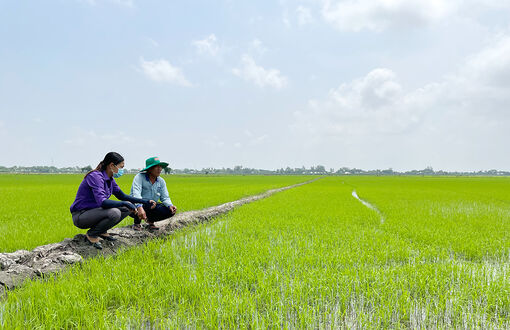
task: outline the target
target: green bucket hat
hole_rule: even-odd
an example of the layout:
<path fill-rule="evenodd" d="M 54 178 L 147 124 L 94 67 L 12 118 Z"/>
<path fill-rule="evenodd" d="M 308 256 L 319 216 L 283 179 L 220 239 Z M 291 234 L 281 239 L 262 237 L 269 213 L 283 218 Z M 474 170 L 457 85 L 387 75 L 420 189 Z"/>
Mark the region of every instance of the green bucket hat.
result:
<path fill-rule="evenodd" d="M 163 168 L 166 168 L 169 164 L 165 162 L 161 162 L 158 157 L 151 157 L 146 160 L 146 167 L 139 172 L 143 172 L 154 166 L 159 165 Z"/>

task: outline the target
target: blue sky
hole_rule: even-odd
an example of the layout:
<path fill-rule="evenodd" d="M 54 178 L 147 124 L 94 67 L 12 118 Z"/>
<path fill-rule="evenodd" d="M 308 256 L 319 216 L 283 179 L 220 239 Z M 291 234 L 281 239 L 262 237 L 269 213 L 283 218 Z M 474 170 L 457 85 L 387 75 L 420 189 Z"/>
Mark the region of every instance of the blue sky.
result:
<path fill-rule="evenodd" d="M 122 0 L 0 1 L 0 139 L 2 146 L 0 165 L 43 165 L 68 166 L 96 164 L 110 149 L 122 153 L 129 168 L 143 167 L 144 159 L 157 154 L 174 168 L 231 167 L 237 165 L 260 168 L 299 167 L 319 164 L 334 168 L 343 167 L 411 169 L 429 166 L 447 170 L 510 169 L 510 157 L 507 151 L 510 93 L 510 1 L 385 0 L 227 1 L 191 1 L 185 2 Z"/>

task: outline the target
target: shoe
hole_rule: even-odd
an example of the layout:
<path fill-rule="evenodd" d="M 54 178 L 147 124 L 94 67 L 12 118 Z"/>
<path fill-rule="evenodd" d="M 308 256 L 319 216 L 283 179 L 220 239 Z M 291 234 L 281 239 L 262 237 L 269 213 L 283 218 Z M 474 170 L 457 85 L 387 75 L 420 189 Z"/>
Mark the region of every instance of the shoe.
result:
<path fill-rule="evenodd" d="M 141 224 L 133 224 L 132 227 L 133 230 L 137 231 L 141 231 L 142 229 Z"/>
<path fill-rule="evenodd" d="M 100 237 L 108 241 L 114 242 L 112 241 L 117 241 L 117 238 L 113 237 L 114 236 L 99 235 L 99 237 Z"/>
<path fill-rule="evenodd" d="M 99 242 L 92 242 L 87 238 L 89 237 L 85 236 L 85 242 L 86 242 L 90 245 L 91 245 L 97 249 L 102 250 L 103 248 L 101 243 Z"/>

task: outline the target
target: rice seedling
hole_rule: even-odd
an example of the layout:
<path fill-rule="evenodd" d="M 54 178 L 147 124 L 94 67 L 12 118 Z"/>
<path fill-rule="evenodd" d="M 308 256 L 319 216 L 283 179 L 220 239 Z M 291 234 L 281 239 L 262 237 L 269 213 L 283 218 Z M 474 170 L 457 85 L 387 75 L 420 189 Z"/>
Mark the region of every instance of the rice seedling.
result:
<path fill-rule="evenodd" d="M 4 199 L 0 207 L 0 252 L 10 252 L 19 249 L 30 249 L 45 244 L 57 242 L 85 231 L 77 228 L 73 225 L 69 208 L 74 199 L 83 175 L 0 175 L 0 195 Z M 172 201 L 182 211 L 198 209 L 223 203 L 267 190 L 300 182 L 306 181 L 308 177 L 298 176 L 173 176 L 165 176 Z M 133 175 L 126 175 L 116 181 L 124 192 L 129 193 Z M 128 217 L 118 226 L 124 226 L 132 223 L 132 219 Z"/>
<path fill-rule="evenodd" d="M 433 185 L 428 191 L 427 178 L 396 183 L 378 191 L 378 178 L 336 178 L 323 179 L 238 208 L 212 222 L 183 230 L 174 235 L 127 250 L 114 258 L 95 258 L 43 281 L 35 281 L 10 293 L 0 306 L 0 325 L 6 328 L 176 328 L 247 328 L 316 328 L 365 327 L 504 328 L 510 326 L 509 263 L 502 251 L 510 247 L 508 235 L 500 235 L 499 250 L 494 243 L 476 248 L 457 243 L 456 236 L 476 230 L 478 222 L 466 219 L 480 215 L 469 208 L 464 218 L 449 219 L 466 228 L 452 237 L 451 226 L 441 226 L 426 217 L 437 200 L 425 203 L 438 193 Z M 382 224 L 378 213 L 353 198 L 351 185 L 355 185 L 359 196 L 373 203 L 386 217 Z M 444 194 L 450 198 L 444 208 L 468 196 L 454 190 Z M 437 226 L 421 235 L 418 229 Z M 402 208 L 391 208 L 390 199 Z M 494 208 L 502 207 L 505 202 L 495 202 Z M 397 228 L 397 220 L 407 229 Z M 487 217 L 486 222 L 501 220 Z M 455 243 L 447 244 L 450 235 Z M 477 195 L 471 200 L 485 199 Z M 480 238 L 474 244 L 486 241 Z"/>

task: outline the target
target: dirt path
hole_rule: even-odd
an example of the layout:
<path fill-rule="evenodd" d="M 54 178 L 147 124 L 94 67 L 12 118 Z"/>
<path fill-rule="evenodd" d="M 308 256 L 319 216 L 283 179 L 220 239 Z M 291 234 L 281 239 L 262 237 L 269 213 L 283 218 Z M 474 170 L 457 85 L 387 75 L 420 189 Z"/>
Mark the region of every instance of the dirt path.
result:
<path fill-rule="evenodd" d="M 26 279 L 40 277 L 60 270 L 71 264 L 80 263 L 85 259 L 99 255 L 115 255 L 120 248 L 134 246 L 152 238 L 166 236 L 183 227 L 208 221 L 217 216 L 227 213 L 236 207 L 268 197 L 275 193 L 297 187 L 318 180 L 318 178 L 301 183 L 285 187 L 269 190 L 263 193 L 201 210 L 179 213 L 169 219 L 158 222 L 157 226 L 161 229 L 151 232 L 145 230 L 138 232 L 132 230 L 130 226 L 111 229 L 109 232 L 118 239 L 114 242 L 103 241 L 103 250 L 98 250 L 86 243 L 83 234 L 78 234 L 73 239 L 68 238 L 61 242 L 40 246 L 31 251 L 21 250 L 10 253 L 0 253 L 0 297 L 5 292 L 21 285 Z"/>

